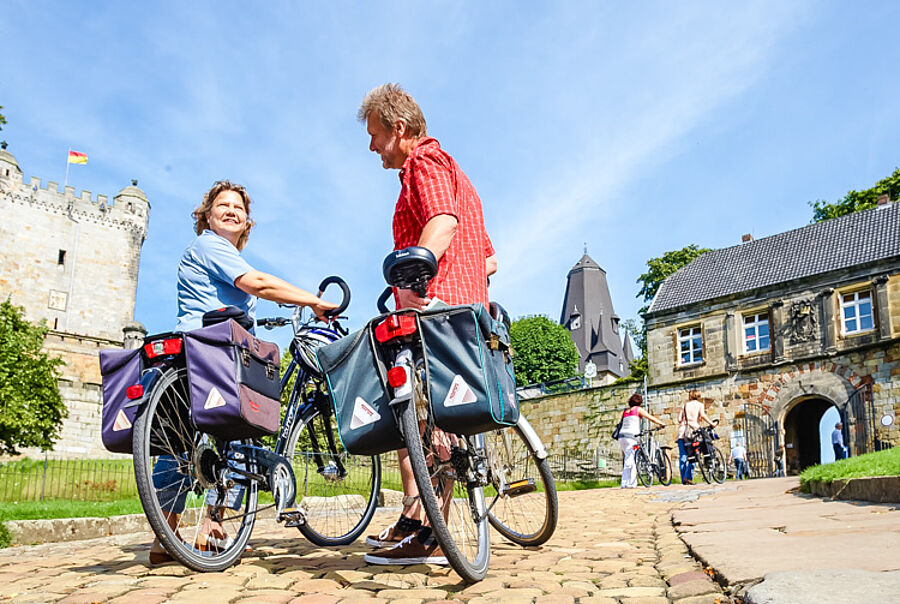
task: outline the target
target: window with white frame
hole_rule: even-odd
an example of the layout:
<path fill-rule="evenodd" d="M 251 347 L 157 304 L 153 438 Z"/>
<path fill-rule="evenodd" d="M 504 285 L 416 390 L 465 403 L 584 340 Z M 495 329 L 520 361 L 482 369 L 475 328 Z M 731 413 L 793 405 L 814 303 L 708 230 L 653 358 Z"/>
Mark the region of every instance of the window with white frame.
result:
<path fill-rule="evenodd" d="M 688 365 L 701 363 L 703 361 L 702 350 L 702 333 L 700 325 L 691 327 L 678 329 L 679 365 Z"/>
<path fill-rule="evenodd" d="M 755 353 L 769 350 L 770 346 L 770 335 L 769 318 L 768 313 L 756 313 L 752 314 L 743 315 L 743 331 L 744 353 Z"/>
<path fill-rule="evenodd" d="M 872 306 L 871 291 L 867 290 L 845 293 L 841 295 L 842 334 L 847 335 L 865 332 L 874 329 L 873 307 Z"/>

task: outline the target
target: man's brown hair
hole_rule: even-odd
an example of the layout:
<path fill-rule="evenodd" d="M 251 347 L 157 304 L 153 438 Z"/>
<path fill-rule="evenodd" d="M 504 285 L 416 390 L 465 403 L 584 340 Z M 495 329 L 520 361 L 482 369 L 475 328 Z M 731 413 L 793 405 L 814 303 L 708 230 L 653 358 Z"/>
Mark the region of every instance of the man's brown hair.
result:
<path fill-rule="evenodd" d="M 389 129 L 393 129 L 395 122 L 399 120 L 404 122 L 411 137 L 416 138 L 427 136 L 427 131 L 425 118 L 418 104 L 398 83 L 388 83 L 371 90 L 364 98 L 357 114 L 357 119 L 362 122 L 366 122 L 370 114 L 374 112 L 378 115 L 383 125 Z"/>
<path fill-rule="evenodd" d="M 695 390 L 690 390 L 689 393 L 689 400 L 698 400 L 698 402 L 701 398 L 699 391 Z"/>
<path fill-rule="evenodd" d="M 236 246 L 238 250 L 242 250 L 245 246 L 249 237 L 250 231 L 254 223 L 250 218 L 250 206 L 251 200 L 248 193 L 242 185 L 236 184 L 226 180 L 221 180 L 216 182 L 213 186 L 205 195 L 201 204 L 192 213 L 194 221 L 196 234 L 199 235 L 205 230 L 210 228 L 207 215 L 211 210 L 216 197 L 224 191 L 233 191 L 237 193 L 241 196 L 247 218 L 245 228 L 238 240 Z"/>

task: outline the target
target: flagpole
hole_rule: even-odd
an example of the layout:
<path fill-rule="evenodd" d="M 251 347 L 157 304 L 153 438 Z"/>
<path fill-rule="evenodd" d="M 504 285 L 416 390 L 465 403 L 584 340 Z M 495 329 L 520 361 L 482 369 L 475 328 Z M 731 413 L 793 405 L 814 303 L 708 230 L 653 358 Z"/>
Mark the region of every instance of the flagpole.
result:
<path fill-rule="evenodd" d="M 64 191 L 67 186 L 68 173 L 69 169 L 69 153 L 71 152 L 71 148 L 69 146 L 67 153 L 66 169 L 64 183 Z"/>

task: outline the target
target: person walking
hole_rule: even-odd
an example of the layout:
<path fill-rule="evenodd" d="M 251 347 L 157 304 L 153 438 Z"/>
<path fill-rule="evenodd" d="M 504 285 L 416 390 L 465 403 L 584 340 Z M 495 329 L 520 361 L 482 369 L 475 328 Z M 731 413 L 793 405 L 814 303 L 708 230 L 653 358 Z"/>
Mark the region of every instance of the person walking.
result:
<path fill-rule="evenodd" d="M 688 460 L 688 439 L 692 437 L 693 431 L 700 428 L 700 420 L 706 421 L 710 426 L 714 425 L 711 419 L 706 415 L 703 403 L 700 400 L 700 393 L 696 390 L 690 390 L 689 399 L 683 406 L 679 415 L 679 422 L 677 434 L 677 442 L 679 450 L 679 468 L 682 484 L 693 485 L 693 463 Z"/>
<path fill-rule="evenodd" d="M 484 226 L 481 200 L 472 184 L 456 162 L 427 132 L 425 118 L 418 104 L 400 85 L 388 83 L 373 89 L 365 96 L 357 114 L 359 121 L 365 123 L 369 137 L 369 149 L 381 157 L 383 169 L 398 169 L 401 189 L 393 214 L 394 249 L 398 250 L 413 246 L 425 247 L 433 253 L 438 263 L 437 273 L 429 285 L 426 297 L 422 298 L 411 290 L 395 289 L 396 308 L 424 309 L 434 298 L 451 305 L 480 303 L 488 306 L 488 277 L 497 271 L 496 255 Z M 401 517 L 380 533 L 366 537 L 367 544 L 382 548 L 364 556 L 368 563 L 400 565 L 422 563 L 447 564 L 446 560 L 429 527 L 421 524 L 421 507 L 408 453 L 404 448 L 397 453 L 404 496 Z"/>
<path fill-rule="evenodd" d="M 637 488 L 637 476 L 635 460 L 635 448 L 638 443 L 637 438 L 641 431 L 640 422 L 642 418 L 661 426 L 665 424 L 642 408 L 643 399 L 640 393 L 635 393 L 628 399 L 628 408 L 622 412 L 622 421 L 618 441 L 623 452 L 623 467 L 621 481 L 621 488 Z"/>
<path fill-rule="evenodd" d="M 735 479 L 740 480 L 744 478 L 749 478 L 747 458 L 747 452 L 741 441 L 737 440 L 731 450 L 731 454 L 735 467 Z"/>
<path fill-rule="evenodd" d="M 835 460 L 847 459 L 848 453 L 843 441 L 843 424 L 840 422 L 836 423 L 834 431 L 832 432 L 831 439 L 835 457 Z"/>

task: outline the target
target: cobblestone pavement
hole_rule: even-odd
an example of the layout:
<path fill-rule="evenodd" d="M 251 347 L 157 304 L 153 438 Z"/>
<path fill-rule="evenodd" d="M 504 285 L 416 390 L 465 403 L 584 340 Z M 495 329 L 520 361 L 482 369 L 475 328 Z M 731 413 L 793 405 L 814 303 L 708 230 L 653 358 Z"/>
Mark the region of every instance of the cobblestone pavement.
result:
<path fill-rule="evenodd" d="M 485 581 L 467 586 L 449 568 L 436 566 L 380 567 L 367 565 L 362 558 L 369 548 L 361 543 L 335 550 L 316 547 L 294 531 L 261 521 L 251 540 L 252 548 L 238 565 L 222 573 L 196 573 L 174 564 L 153 568 L 147 566 L 149 535 L 116 536 L 84 541 L 0 549 L 0 601 L 79 603 L 172 602 L 209 604 L 215 602 L 317 604 L 387 603 L 400 604 L 450 600 L 478 604 L 490 602 L 516 603 L 664 604 L 707 604 L 730 601 L 693 560 L 671 526 L 671 513 L 678 497 L 658 497 L 687 487 L 676 487 L 633 490 L 609 489 L 560 493 L 560 524 L 553 538 L 543 547 L 526 550 L 493 535 L 490 571 Z M 373 533 L 394 519 L 396 510 L 378 512 L 371 526 Z"/>

